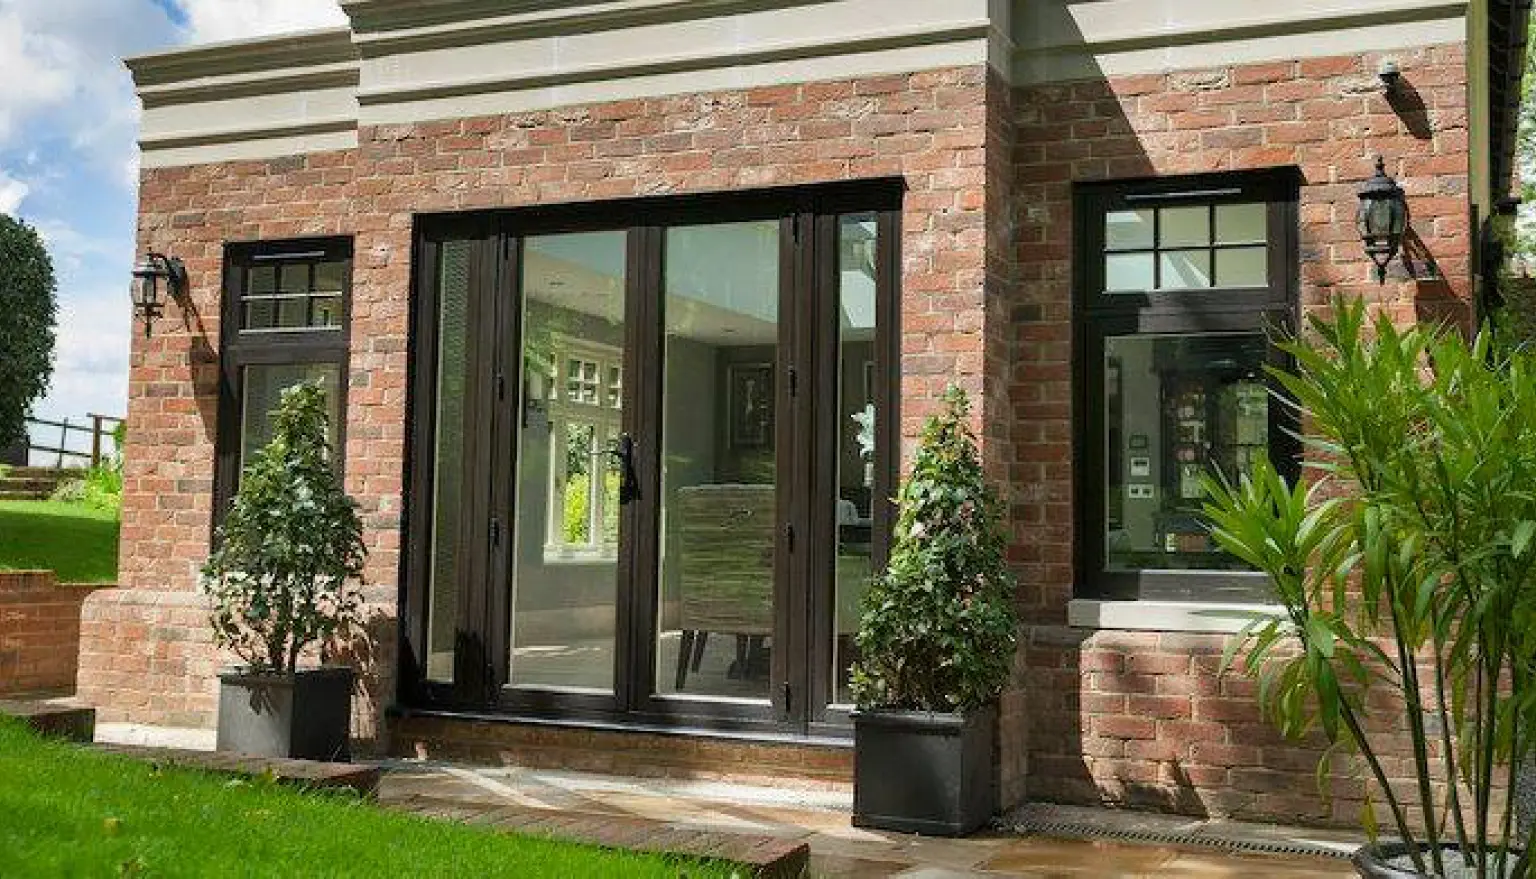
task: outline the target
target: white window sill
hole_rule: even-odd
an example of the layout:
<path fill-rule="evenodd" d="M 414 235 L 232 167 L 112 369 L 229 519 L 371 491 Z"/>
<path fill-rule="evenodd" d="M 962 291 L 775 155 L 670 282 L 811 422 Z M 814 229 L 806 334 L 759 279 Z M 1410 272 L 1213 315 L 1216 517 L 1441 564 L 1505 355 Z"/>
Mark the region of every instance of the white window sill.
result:
<path fill-rule="evenodd" d="M 1068 623 L 1069 627 L 1114 630 L 1195 633 L 1237 633 L 1250 623 L 1255 614 L 1278 616 L 1284 612 L 1280 605 L 1261 603 L 1215 603 L 1150 600 L 1119 600 L 1073 599 L 1068 603 Z"/>
<path fill-rule="evenodd" d="M 553 544 L 545 546 L 542 560 L 545 565 L 583 565 L 616 564 L 618 556 L 616 548 L 611 547 L 595 548 L 588 548 L 577 546 Z"/>

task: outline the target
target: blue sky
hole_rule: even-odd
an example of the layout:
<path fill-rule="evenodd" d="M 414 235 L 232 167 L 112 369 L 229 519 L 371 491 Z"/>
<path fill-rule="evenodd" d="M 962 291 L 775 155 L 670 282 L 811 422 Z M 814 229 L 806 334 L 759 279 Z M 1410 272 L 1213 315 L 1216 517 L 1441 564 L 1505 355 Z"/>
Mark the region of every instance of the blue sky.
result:
<path fill-rule="evenodd" d="M 343 23 L 344 19 L 333 0 L 0 0 L 0 212 L 21 217 L 39 230 L 47 242 L 58 275 L 60 314 L 55 372 L 49 394 L 33 406 L 39 417 L 82 419 L 87 412 L 121 415 L 125 410 L 129 334 L 132 330 L 128 286 L 133 259 L 138 159 L 136 146 L 139 106 L 121 57 L 186 44 L 239 38 Z"/>

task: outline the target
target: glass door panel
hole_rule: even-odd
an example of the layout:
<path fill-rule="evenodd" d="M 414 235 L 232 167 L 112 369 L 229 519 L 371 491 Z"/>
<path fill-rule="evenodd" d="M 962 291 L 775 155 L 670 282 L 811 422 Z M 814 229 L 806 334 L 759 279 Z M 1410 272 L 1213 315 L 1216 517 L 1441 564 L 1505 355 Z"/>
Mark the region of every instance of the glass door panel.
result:
<path fill-rule="evenodd" d="M 465 435 L 471 427 L 466 418 L 466 387 L 471 366 L 468 318 L 472 300 L 470 272 L 473 241 L 457 240 L 441 244 L 437 277 L 439 308 L 437 328 L 433 453 L 434 469 L 430 515 L 431 543 L 428 576 L 428 620 L 425 663 L 427 680 L 450 683 L 454 680 L 456 637 L 460 624 L 459 599 L 465 564 L 462 519 L 467 502 L 465 494 Z"/>
<path fill-rule="evenodd" d="M 838 706 L 852 703 L 848 675 L 857 655 L 855 637 L 859 628 L 861 601 L 872 574 L 876 474 L 883 462 L 877 461 L 877 419 L 875 362 L 878 223 L 874 214 L 847 215 L 838 219 L 837 314 L 837 347 L 835 372 L 837 441 L 836 552 L 830 701 Z"/>
<path fill-rule="evenodd" d="M 776 435 L 780 278 L 780 222 L 768 221 L 668 228 L 665 234 L 662 287 L 665 327 L 662 410 L 660 554 L 655 691 L 661 695 L 768 701 L 776 627 L 777 479 Z"/>
<path fill-rule="evenodd" d="M 518 440 L 514 493 L 510 681 L 513 686 L 604 693 L 614 692 L 615 679 L 621 464 L 618 453 L 624 413 L 623 377 L 626 286 L 626 233 L 596 232 L 526 238 L 522 246 L 521 302 L 522 378 L 516 428 Z"/>

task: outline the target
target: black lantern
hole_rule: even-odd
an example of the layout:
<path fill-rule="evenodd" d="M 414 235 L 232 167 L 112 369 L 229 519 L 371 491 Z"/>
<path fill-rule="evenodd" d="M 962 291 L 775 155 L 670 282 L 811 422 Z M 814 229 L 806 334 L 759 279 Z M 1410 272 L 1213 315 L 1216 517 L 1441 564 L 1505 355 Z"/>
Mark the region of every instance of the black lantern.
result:
<path fill-rule="evenodd" d="M 1378 155 L 1374 175 L 1361 186 L 1358 192 L 1360 202 L 1357 220 L 1357 227 L 1367 253 L 1375 264 L 1379 283 L 1384 283 L 1388 265 L 1401 246 L 1408 219 L 1408 210 L 1404 192 L 1394 179 L 1386 174 L 1384 160 Z"/>
<path fill-rule="evenodd" d="M 136 312 L 143 319 L 146 339 L 150 336 L 153 319 L 162 313 L 164 307 L 161 295 L 161 281 L 165 282 L 168 294 L 172 297 L 180 296 L 186 289 L 187 275 L 184 265 L 180 259 L 149 251 L 133 269 L 134 282 L 131 289 L 132 300 Z"/>

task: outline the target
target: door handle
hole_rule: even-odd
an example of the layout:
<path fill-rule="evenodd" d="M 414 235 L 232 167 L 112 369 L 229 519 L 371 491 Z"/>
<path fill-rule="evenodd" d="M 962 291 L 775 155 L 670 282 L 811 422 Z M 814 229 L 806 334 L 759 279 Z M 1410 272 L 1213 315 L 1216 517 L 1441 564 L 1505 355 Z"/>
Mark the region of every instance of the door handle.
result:
<path fill-rule="evenodd" d="M 628 433 L 620 435 L 615 448 L 607 450 L 618 462 L 620 469 L 619 501 L 621 505 L 626 505 L 640 498 L 640 488 L 634 465 L 634 440 Z"/>

